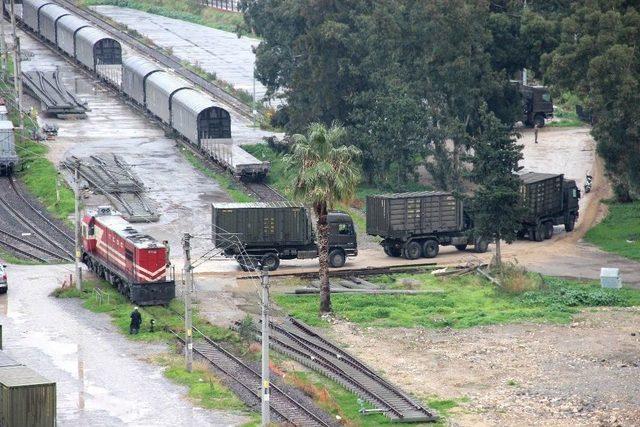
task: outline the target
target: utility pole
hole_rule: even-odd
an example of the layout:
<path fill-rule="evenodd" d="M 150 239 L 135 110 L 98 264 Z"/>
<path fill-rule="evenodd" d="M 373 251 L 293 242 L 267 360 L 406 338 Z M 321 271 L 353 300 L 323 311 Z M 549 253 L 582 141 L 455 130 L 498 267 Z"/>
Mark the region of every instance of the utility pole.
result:
<path fill-rule="evenodd" d="M 75 162 L 74 179 L 74 188 L 75 210 L 75 266 L 76 286 L 79 291 L 82 291 L 82 281 L 80 265 L 81 259 L 81 251 L 80 218 L 79 201 L 80 197 L 79 178 L 79 163 Z"/>
<path fill-rule="evenodd" d="M 523 67 L 522 72 L 522 85 L 525 86 L 527 85 L 528 81 L 527 71 L 526 67 Z M 526 10 L 527 6 L 527 0 L 524 0 L 523 9 L 524 10 Z"/>
<path fill-rule="evenodd" d="M 262 306 L 261 342 L 262 352 L 262 368 L 261 372 L 262 378 L 262 383 L 261 406 L 262 418 L 261 425 L 265 427 L 270 424 L 270 383 L 269 360 L 269 281 L 268 270 L 261 268 Z"/>
<path fill-rule="evenodd" d="M 16 32 L 15 5 L 15 0 L 10 0 L 10 6 L 11 20 L 13 40 L 14 44 L 13 48 L 14 72 L 14 86 L 17 98 L 16 103 L 19 115 L 19 128 L 20 130 L 24 129 L 24 121 L 22 105 L 22 92 L 21 69 L 20 46 L 19 39 Z"/>
<path fill-rule="evenodd" d="M 254 64 L 253 79 L 253 108 L 252 112 L 254 121 L 254 126 L 257 126 L 257 112 L 256 91 L 256 71 L 255 66 Z"/>
<path fill-rule="evenodd" d="M 4 25 L 4 19 L 0 19 L 0 45 L 1 55 L 2 81 L 7 81 L 7 57 L 8 59 L 7 51 L 7 47 L 5 38 Z"/>
<path fill-rule="evenodd" d="M 190 248 L 190 240 L 192 236 L 188 233 L 185 233 L 182 240 L 184 255 L 183 280 L 183 287 L 185 310 L 185 360 L 187 372 L 192 372 L 193 354 L 192 329 L 192 310 L 191 301 L 192 279 L 192 272 Z"/>

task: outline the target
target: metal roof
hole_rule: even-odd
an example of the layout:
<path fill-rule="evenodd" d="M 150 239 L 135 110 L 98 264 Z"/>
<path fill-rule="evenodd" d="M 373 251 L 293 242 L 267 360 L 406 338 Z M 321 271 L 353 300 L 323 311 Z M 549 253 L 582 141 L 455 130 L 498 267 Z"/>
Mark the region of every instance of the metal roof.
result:
<path fill-rule="evenodd" d="M 24 9 L 24 5 L 28 4 L 34 8 L 34 9 L 38 9 L 40 7 L 47 4 L 54 4 L 50 1 L 40 0 L 23 0 L 23 7 Z"/>
<path fill-rule="evenodd" d="M 40 10 L 40 13 L 49 17 L 54 21 L 61 16 L 70 15 L 69 11 L 53 3 L 49 3 Z"/>
<path fill-rule="evenodd" d="M 78 17 L 74 15 L 67 15 L 59 19 L 57 25 L 59 29 L 60 25 L 71 32 L 74 32 L 79 29 L 85 27 L 90 26 L 89 22 Z"/>
<path fill-rule="evenodd" d="M 170 73 L 166 72 L 158 72 L 154 73 L 147 78 L 147 84 L 153 84 L 155 88 L 169 96 L 176 91 L 180 89 L 187 88 L 191 89 L 192 87 L 190 83 L 183 79 Z"/>
<path fill-rule="evenodd" d="M 21 364 L 17 362 L 6 354 L 4 351 L 0 351 L 0 367 L 11 366 L 17 366 Z"/>
<path fill-rule="evenodd" d="M 417 192 L 393 193 L 388 193 L 369 196 L 376 198 L 398 199 L 405 198 L 410 198 L 414 197 L 416 198 L 428 196 L 452 196 L 452 193 L 448 192 L 436 191 L 421 191 Z"/>
<path fill-rule="evenodd" d="M 14 126 L 12 122 L 7 120 L 0 120 L 0 130 L 13 130 L 14 128 Z"/>
<path fill-rule="evenodd" d="M 8 113 L 7 109 L 5 105 L 0 105 L 0 114 L 2 113 L 6 114 Z"/>
<path fill-rule="evenodd" d="M 144 249 L 147 248 L 164 248 L 163 244 L 159 242 L 153 237 L 149 235 L 140 233 L 140 232 L 132 227 L 130 223 L 118 215 L 100 215 L 95 217 L 97 221 L 110 229 L 124 239 L 130 241 L 138 248 Z"/>
<path fill-rule="evenodd" d="M 301 208 L 305 207 L 302 204 L 293 202 L 285 201 L 275 201 L 273 202 L 261 202 L 239 203 L 212 203 L 212 207 L 215 209 L 234 209 L 265 208 Z"/>
<path fill-rule="evenodd" d="M 105 32 L 101 30 L 94 27 L 85 27 L 80 29 L 77 34 L 76 38 L 81 38 L 89 42 L 94 45 L 101 40 L 106 39 L 111 39 L 115 41 L 119 44 L 119 42 Z"/>
<path fill-rule="evenodd" d="M 520 174 L 521 181 L 525 184 L 529 184 L 563 176 L 562 174 L 551 174 L 545 173 L 527 172 L 529 173 Z"/>
<path fill-rule="evenodd" d="M 173 96 L 173 102 L 178 102 L 191 111 L 197 116 L 201 112 L 209 108 L 222 108 L 215 104 L 213 100 L 202 93 L 194 89 L 180 91 Z"/>
<path fill-rule="evenodd" d="M 54 384 L 56 383 L 43 377 L 34 371 L 24 366 L 18 365 L 16 366 L 12 366 L 0 367 L 0 383 L 7 387 L 18 387 L 38 385 L 43 385 Z"/>
<path fill-rule="evenodd" d="M 149 61 L 142 57 L 134 55 L 130 56 L 126 56 L 123 61 L 123 67 L 131 70 L 135 74 L 144 77 L 150 73 L 156 71 L 164 71 L 164 69 L 158 65 L 153 62 Z"/>

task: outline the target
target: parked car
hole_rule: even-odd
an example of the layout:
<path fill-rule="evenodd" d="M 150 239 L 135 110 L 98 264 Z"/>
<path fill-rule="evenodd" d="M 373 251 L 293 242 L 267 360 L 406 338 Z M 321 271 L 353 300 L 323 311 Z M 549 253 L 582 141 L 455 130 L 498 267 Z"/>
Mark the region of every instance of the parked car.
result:
<path fill-rule="evenodd" d="M 0 265 L 0 294 L 3 294 L 7 292 L 8 287 L 7 274 L 6 269 L 6 265 Z"/>

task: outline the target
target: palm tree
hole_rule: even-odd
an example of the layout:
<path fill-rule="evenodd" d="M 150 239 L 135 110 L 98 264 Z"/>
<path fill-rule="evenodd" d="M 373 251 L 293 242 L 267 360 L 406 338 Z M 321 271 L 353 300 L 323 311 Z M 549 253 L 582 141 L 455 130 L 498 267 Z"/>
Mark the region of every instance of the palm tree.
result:
<path fill-rule="evenodd" d="M 295 144 L 291 154 L 284 157 L 287 170 L 294 173 L 296 177 L 294 183 L 293 196 L 312 206 L 316 217 L 319 242 L 319 276 L 321 284 L 320 297 L 320 313 L 331 312 L 330 289 L 328 274 L 329 257 L 328 250 L 329 225 L 327 219 L 328 212 L 338 203 L 345 203 L 350 201 L 354 195 L 357 186 L 360 180 L 360 171 L 357 161 L 360 155 L 360 150 L 353 146 L 339 145 L 346 133 L 344 129 L 335 123 L 329 128 L 320 123 L 314 123 L 309 126 L 307 135 L 295 134 L 293 138 Z"/>

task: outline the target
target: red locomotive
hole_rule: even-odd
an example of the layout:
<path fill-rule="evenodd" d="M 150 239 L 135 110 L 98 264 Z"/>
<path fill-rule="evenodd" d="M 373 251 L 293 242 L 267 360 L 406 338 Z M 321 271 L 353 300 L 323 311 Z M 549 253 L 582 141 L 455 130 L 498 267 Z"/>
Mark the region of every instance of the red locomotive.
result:
<path fill-rule="evenodd" d="M 109 207 L 101 207 L 95 212 L 90 212 L 83 218 L 82 225 L 83 261 L 89 269 L 118 288 L 119 292 L 126 296 L 133 302 L 139 305 L 151 305 L 168 304 L 175 296 L 175 281 L 167 279 L 168 248 L 150 236 L 139 232 L 118 214 L 114 214 Z"/>

